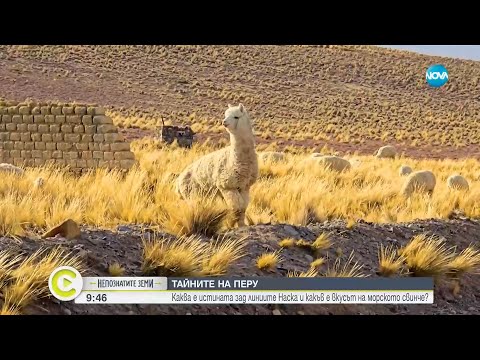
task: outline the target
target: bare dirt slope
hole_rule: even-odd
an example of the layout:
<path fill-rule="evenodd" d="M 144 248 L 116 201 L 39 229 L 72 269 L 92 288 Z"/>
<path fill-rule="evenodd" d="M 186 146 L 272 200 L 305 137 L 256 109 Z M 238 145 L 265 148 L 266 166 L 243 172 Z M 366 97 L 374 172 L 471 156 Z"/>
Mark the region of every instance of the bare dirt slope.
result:
<path fill-rule="evenodd" d="M 480 95 L 480 62 L 449 59 L 368 46 L 0 46 L 0 97 L 22 101 L 29 98 L 45 101 L 55 100 L 99 103 L 126 116 L 147 116 L 158 118 L 163 115 L 175 122 L 194 122 L 202 119 L 219 120 L 228 102 L 244 102 L 256 121 L 258 133 L 275 133 L 266 140 L 291 132 L 293 137 L 301 129 L 306 133 L 302 139 L 309 140 L 316 131 L 324 131 L 328 125 L 341 129 L 340 133 L 334 133 L 330 142 L 320 139 L 311 145 L 327 144 L 361 151 L 364 147 L 370 151 L 372 141 L 392 142 L 404 147 L 406 151 L 424 147 L 429 156 L 439 153 L 452 156 L 480 153 L 479 143 Z M 450 74 L 449 83 L 440 89 L 429 88 L 425 82 L 425 70 L 429 65 L 440 62 L 446 66 Z"/>
<path fill-rule="evenodd" d="M 401 247 L 414 235 L 426 232 L 444 237 L 449 246 L 457 246 L 458 252 L 472 243 L 479 243 L 476 235 L 480 230 L 480 222 L 464 219 L 453 219 L 448 221 L 427 220 L 407 224 L 387 225 L 378 225 L 360 222 L 351 229 L 346 229 L 343 222 L 332 222 L 301 227 L 286 225 L 260 225 L 232 231 L 230 235 L 237 237 L 247 236 L 247 255 L 232 265 L 229 275 L 236 276 L 286 276 L 288 271 L 305 271 L 313 258 L 310 252 L 301 248 L 283 249 L 282 259 L 275 271 L 269 272 L 258 270 L 255 266 L 255 258 L 266 251 L 274 251 L 279 249 L 278 241 L 287 237 L 312 241 L 322 232 L 331 232 L 332 247 L 321 255 L 330 259 L 320 269 L 321 273 L 340 255 L 343 262 L 354 249 L 354 259 L 364 265 L 363 273 L 373 277 L 377 276 L 378 263 L 377 252 L 380 244 Z M 480 314 L 480 300 L 479 296 L 480 280 L 477 276 L 466 276 L 462 279 L 460 293 L 454 296 L 451 282 L 445 278 L 438 281 L 435 291 L 435 305 L 307 305 L 236 305 L 224 306 L 210 305 L 206 306 L 194 305 L 77 305 L 73 303 L 61 303 L 54 299 L 47 299 L 36 303 L 25 310 L 26 314 L 226 314 L 272 314 L 273 309 L 279 309 L 282 314 Z M 0 238 L 0 250 L 8 248 L 20 252 L 31 253 L 41 245 L 51 246 L 59 244 L 81 255 L 87 263 L 88 269 L 84 276 L 108 276 L 107 266 L 117 261 L 126 269 L 125 276 L 141 276 L 142 250 L 141 236 L 148 236 L 135 227 L 120 226 L 117 232 L 104 231 L 84 228 L 80 239 L 70 241 L 60 238 L 49 240 L 37 240 L 25 238 L 19 243 L 6 238 Z"/>

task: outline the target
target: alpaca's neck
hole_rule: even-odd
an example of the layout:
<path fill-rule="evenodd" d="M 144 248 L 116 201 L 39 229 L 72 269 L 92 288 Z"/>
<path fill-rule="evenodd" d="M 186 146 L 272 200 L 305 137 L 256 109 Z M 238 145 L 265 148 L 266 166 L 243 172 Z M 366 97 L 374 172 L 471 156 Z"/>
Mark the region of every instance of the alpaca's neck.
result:
<path fill-rule="evenodd" d="M 255 145 L 253 132 L 249 132 L 241 135 L 236 135 L 230 134 L 230 142 L 231 152 L 234 157 L 237 161 L 249 161 L 252 155 L 255 155 Z"/>

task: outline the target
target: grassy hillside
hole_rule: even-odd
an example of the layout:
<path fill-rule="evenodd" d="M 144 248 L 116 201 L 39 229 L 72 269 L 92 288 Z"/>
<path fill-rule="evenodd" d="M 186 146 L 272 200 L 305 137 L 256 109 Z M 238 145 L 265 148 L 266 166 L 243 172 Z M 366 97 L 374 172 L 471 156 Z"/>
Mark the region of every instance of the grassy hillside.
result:
<path fill-rule="evenodd" d="M 198 131 L 213 133 L 221 131 L 217 127 L 227 103 L 244 102 L 256 121 L 255 128 L 259 137 L 267 140 L 284 139 L 302 141 L 321 141 L 362 145 L 374 141 L 393 142 L 409 147 L 433 145 L 459 148 L 478 144 L 478 122 L 480 118 L 480 62 L 448 59 L 370 46 L 0 46 L 0 94 L 7 99 L 22 100 L 28 97 L 43 100 L 94 102 L 108 106 L 121 125 L 153 129 L 160 124 L 160 115 L 176 123 L 192 123 Z M 433 63 L 443 63 L 449 71 L 450 79 L 446 86 L 439 89 L 430 88 L 425 82 L 425 69 Z"/>

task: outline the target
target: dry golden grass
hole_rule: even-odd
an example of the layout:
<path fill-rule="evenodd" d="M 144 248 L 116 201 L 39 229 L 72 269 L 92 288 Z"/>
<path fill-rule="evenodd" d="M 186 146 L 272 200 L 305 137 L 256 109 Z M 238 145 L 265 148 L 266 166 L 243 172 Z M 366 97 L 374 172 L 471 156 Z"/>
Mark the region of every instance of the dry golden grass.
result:
<path fill-rule="evenodd" d="M 429 236 L 424 234 L 414 236 L 406 246 L 398 252 L 404 259 L 409 272 L 415 276 L 439 276 L 445 274 L 449 271 L 449 266 L 454 256 L 452 248 L 447 248 L 445 242 L 441 239 L 435 236 Z"/>
<path fill-rule="evenodd" d="M 196 235 L 182 236 L 177 239 L 163 239 L 155 235 L 151 240 L 143 239 L 143 257 L 144 261 L 142 267 L 143 272 L 147 274 L 155 273 L 159 276 L 220 276 L 225 274 L 232 263 L 244 256 L 244 248 L 246 244 L 246 238 L 235 239 L 224 236 L 217 239 L 216 241 L 208 242 Z"/>
<path fill-rule="evenodd" d="M 5 261 L 2 262 L 1 270 L 3 279 L 0 285 L 3 301 L 1 312 L 5 314 L 17 314 L 34 300 L 48 295 L 48 278 L 54 269 L 61 266 L 71 266 L 82 272 L 85 266 L 79 258 L 64 250 L 59 247 L 56 247 L 49 250 L 45 249 L 40 249 L 31 255 L 20 260 L 18 255 L 7 252 L 2 252 L 0 259 L 10 258 L 9 262 Z"/>
<path fill-rule="evenodd" d="M 312 249 L 317 251 L 324 250 L 328 249 L 332 244 L 328 233 L 321 233 L 317 238 L 311 245 Z"/>
<path fill-rule="evenodd" d="M 354 219 L 350 218 L 351 219 L 348 219 L 346 223 L 346 227 L 347 229 L 351 229 L 355 226 L 356 222 Z"/>
<path fill-rule="evenodd" d="M 325 274 L 326 277 L 364 277 L 368 276 L 364 274 L 362 272 L 363 265 L 360 265 L 357 261 L 353 262 L 354 258 L 354 252 L 352 251 L 350 255 L 342 267 L 341 258 L 338 257 L 335 261 L 332 268 L 329 265 Z"/>
<path fill-rule="evenodd" d="M 290 248 L 295 246 L 296 240 L 291 238 L 287 238 L 280 241 L 279 242 L 279 246 L 281 246 L 283 248 Z"/>
<path fill-rule="evenodd" d="M 273 271 L 281 260 L 280 254 L 277 250 L 277 252 L 267 253 L 265 253 L 259 256 L 256 260 L 256 265 L 258 269 L 262 270 L 266 270 Z"/>
<path fill-rule="evenodd" d="M 13 306 L 9 307 L 3 306 L 4 307 L 0 308 L 0 316 L 3 315 L 7 315 L 5 316 L 12 315 L 20 315 L 21 313 L 18 307 L 17 306 Z"/>
<path fill-rule="evenodd" d="M 397 252 L 393 246 L 389 246 L 385 247 L 381 244 L 378 254 L 379 268 L 379 273 L 383 276 L 388 277 L 392 276 L 396 274 L 400 274 L 403 268 L 403 264 L 405 259 L 397 254 Z"/>
<path fill-rule="evenodd" d="M 9 276 L 14 267 L 22 260 L 22 257 L 18 254 L 12 254 L 10 251 L 4 250 L 0 252 L 0 288 L 3 286 L 4 282 Z"/>
<path fill-rule="evenodd" d="M 202 264 L 202 275 L 209 276 L 221 276 L 226 274 L 230 265 L 241 258 L 245 255 L 245 247 L 247 243 L 247 238 L 245 237 L 239 239 L 227 238 L 223 236 L 209 246 L 209 250 Z"/>
<path fill-rule="evenodd" d="M 477 248 L 472 245 L 464 249 L 450 261 L 448 265 L 449 271 L 453 273 L 456 276 L 460 276 L 467 273 L 477 273 L 480 268 L 480 252 Z"/>
<path fill-rule="evenodd" d="M 362 160 L 360 165 L 347 172 L 338 174 L 308 165 L 301 161 L 309 154 L 300 152 L 296 154 L 289 153 L 285 162 L 260 164 L 263 173 L 275 175 L 260 178 L 251 189 L 251 201 L 247 211 L 247 216 L 251 224 L 286 222 L 294 225 L 336 219 L 362 219 L 369 222 L 384 223 L 404 222 L 416 219 L 437 218 L 446 219 L 455 211 L 460 211 L 471 218 L 480 218 L 480 185 L 477 178 L 480 171 L 480 163 L 475 159 L 455 160 L 418 160 L 403 158 L 387 161 L 379 161 L 371 156 L 356 156 L 350 158 Z M 151 138 L 132 142 L 132 147 L 139 161 L 139 165 L 124 175 L 117 171 L 96 170 L 78 177 L 61 170 L 46 167 L 27 169 L 24 178 L 9 174 L 2 174 L 0 185 L 0 236 L 23 235 L 33 227 L 40 232 L 68 218 L 80 223 L 107 228 L 127 223 L 156 225 L 175 235 L 183 235 L 201 233 L 212 235 L 222 231 L 228 224 L 222 200 L 199 198 L 188 201 L 180 200 L 174 192 L 174 179 L 186 166 L 202 155 L 212 151 L 218 147 L 197 144 L 190 150 L 166 147 Z M 398 167 L 404 162 L 416 169 L 430 169 L 436 174 L 438 183 L 431 199 L 415 194 L 408 202 L 398 194 L 405 179 L 398 176 Z M 461 196 L 447 188 L 446 178 L 453 173 L 460 173 L 471 183 L 471 189 Z M 42 191 L 33 191 L 31 184 L 39 175 L 46 180 Z"/>
<path fill-rule="evenodd" d="M 109 264 L 108 271 L 109 275 L 114 277 L 121 276 L 124 274 L 125 270 L 119 263 L 114 263 L 110 265 Z"/>
<path fill-rule="evenodd" d="M 318 271 L 314 268 L 311 267 L 309 270 L 303 272 L 293 271 L 288 271 L 287 273 L 287 277 L 314 277 L 318 276 Z"/>
<path fill-rule="evenodd" d="M 300 239 L 296 241 L 295 246 L 301 248 L 310 250 L 311 248 L 311 243 L 305 240 L 301 239 Z"/>
<path fill-rule="evenodd" d="M 159 276 L 199 276 L 203 258 L 208 246 L 202 239 L 195 235 L 191 235 L 169 240 L 154 238 L 150 240 L 143 240 L 143 257 L 144 261 L 142 269 L 145 274 L 155 273 Z"/>
<path fill-rule="evenodd" d="M 226 221 L 229 214 L 224 204 L 214 198 L 209 196 L 205 197 L 198 197 L 180 202 L 176 202 L 169 207 L 167 212 L 163 214 L 160 220 L 160 225 L 167 231 L 178 236 L 200 234 L 211 237 L 217 234 L 221 229 Z"/>
<path fill-rule="evenodd" d="M 316 269 L 320 267 L 325 263 L 325 259 L 322 257 L 316 259 L 310 263 L 310 268 Z"/>

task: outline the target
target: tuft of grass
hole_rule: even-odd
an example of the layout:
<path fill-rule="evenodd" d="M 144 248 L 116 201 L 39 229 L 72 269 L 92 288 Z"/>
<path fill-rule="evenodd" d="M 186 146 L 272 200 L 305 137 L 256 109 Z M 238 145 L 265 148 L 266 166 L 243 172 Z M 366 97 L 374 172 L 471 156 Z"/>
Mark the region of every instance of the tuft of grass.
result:
<path fill-rule="evenodd" d="M 288 238 L 284 239 L 279 242 L 279 246 L 281 246 L 283 248 L 290 248 L 294 246 L 295 246 L 295 244 L 296 240 L 291 238 Z"/>
<path fill-rule="evenodd" d="M 362 271 L 363 265 L 358 264 L 358 262 L 353 262 L 353 256 L 354 252 L 352 251 L 349 257 L 342 267 L 341 263 L 340 258 L 336 259 L 332 268 L 329 266 L 325 274 L 326 277 L 365 277 L 368 275 L 363 274 Z"/>
<path fill-rule="evenodd" d="M 346 227 L 347 229 L 351 229 L 355 226 L 356 222 L 354 219 L 350 218 L 351 219 L 348 219 L 346 223 Z"/>
<path fill-rule="evenodd" d="M 223 236 L 210 246 L 208 252 L 208 256 L 206 256 L 202 264 L 202 274 L 206 276 L 221 276 L 225 274 L 231 264 L 245 255 L 246 237 L 238 239 L 230 238 Z"/>
<path fill-rule="evenodd" d="M 325 259 L 322 257 L 316 259 L 310 263 L 310 268 L 311 268 L 315 269 L 320 267 L 321 266 L 325 263 Z"/>
<path fill-rule="evenodd" d="M 17 278 L 8 286 L 4 288 L 3 292 L 4 302 L 3 309 L 7 310 L 10 309 L 17 309 L 17 311 L 25 307 L 35 299 L 42 297 L 46 293 L 46 289 L 38 284 L 38 273 L 33 273 L 30 275 L 25 275 Z"/>
<path fill-rule="evenodd" d="M 381 244 L 378 254 L 379 267 L 379 271 L 382 276 L 389 277 L 396 274 L 400 273 L 402 269 L 403 265 L 405 259 L 401 256 L 399 256 L 393 246 L 389 246 L 385 247 Z"/>
<path fill-rule="evenodd" d="M 48 278 L 55 268 L 62 266 L 70 266 L 75 268 L 79 271 L 83 270 L 84 266 L 81 260 L 77 257 L 59 247 L 55 247 L 48 251 L 43 247 L 31 255 L 23 259 L 15 269 L 12 268 L 8 270 L 4 281 L 7 285 L 3 287 L 3 295 L 4 301 L 2 311 L 9 312 L 9 311 L 18 312 L 33 300 L 49 295 L 48 282 Z M 15 256 L 12 261 L 19 262 Z"/>
<path fill-rule="evenodd" d="M 7 306 L 4 302 L 4 304 L 0 310 L 0 316 L 3 315 L 20 315 L 21 313 L 18 307 L 16 306 Z"/>
<path fill-rule="evenodd" d="M 287 276 L 288 277 L 315 277 L 318 275 L 318 271 L 314 268 L 310 268 L 309 270 L 303 272 L 293 271 L 288 271 Z"/>
<path fill-rule="evenodd" d="M 300 239 L 295 244 L 297 247 L 311 250 L 311 243 L 307 242 L 306 240 Z"/>
<path fill-rule="evenodd" d="M 312 249 L 319 251 L 322 250 L 328 249 L 331 245 L 332 244 L 328 233 L 324 233 L 323 231 L 311 245 Z"/>
<path fill-rule="evenodd" d="M 108 269 L 109 275 L 115 277 L 124 275 L 125 269 L 117 262 L 110 265 L 109 265 Z"/>
<path fill-rule="evenodd" d="M 196 276 L 200 275 L 200 269 L 205 257 L 208 246 L 201 238 L 195 235 L 183 236 L 177 239 L 158 239 L 155 235 L 152 240 L 143 240 L 143 260 L 142 271 L 147 274 L 155 273 L 159 276 Z"/>
<path fill-rule="evenodd" d="M 453 257 L 452 249 L 447 249 L 444 241 L 436 236 L 428 236 L 424 234 L 414 236 L 408 244 L 401 250 L 400 255 L 404 257 L 409 272 L 414 276 L 438 276 L 447 273 L 450 268 L 449 266 Z"/>
<path fill-rule="evenodd" d="M 10 272 L 10 277 L 15 279 L 28 278 L 35 284 L 39 286 L 46 282 L 55 268 L 62 266 L 68 266 L 76 268 L 79 271 L 83 270 L 84 266 L 80 258 L 65 250 L 58 246 L 49 250 L 41 248 L 31 255 L 23 260 L 18 267 Z M 48 290 L 48 285 L 44 288 Z"/>
<path fill-rule="evenodd" d="M 198 198 L 175 204 L 175 206 L 169 206 L 168 210 L 160 219 L 161 226 L 167 231 L 177 236 L 204 235 L 210 237 L 215 236 L 221 229 L 229 214 L 227 210 L 216 201 L 212 196 L 206 199 Z"/>
<path fill-rule="evenodd" d="M 478 273 L 480 266 L 480 251 L 472 245 L 470 245 L 453 258 L 448 264 L 449 272 L 456 276 L 460 276 L 466 273 Z"/>
<path fill-rule="evenodd" d="M 10 275 L 9 275 L 13 269 L 22 259 L 22 257 L 18 254 L 14 254 L 10 251 L 6 250 L 4 250 L 0 252 L 0 289 L 1 289 L 4 282 Z"/>
<path fill-rule="evenodd" d="M 256 260 L 256 265 L 258 269 L 262 270 L 266 270 L 273 271 L 281 260 L 278 250 L 277 252 L 269 253 L 265 253 L 259 256 Z"/>

